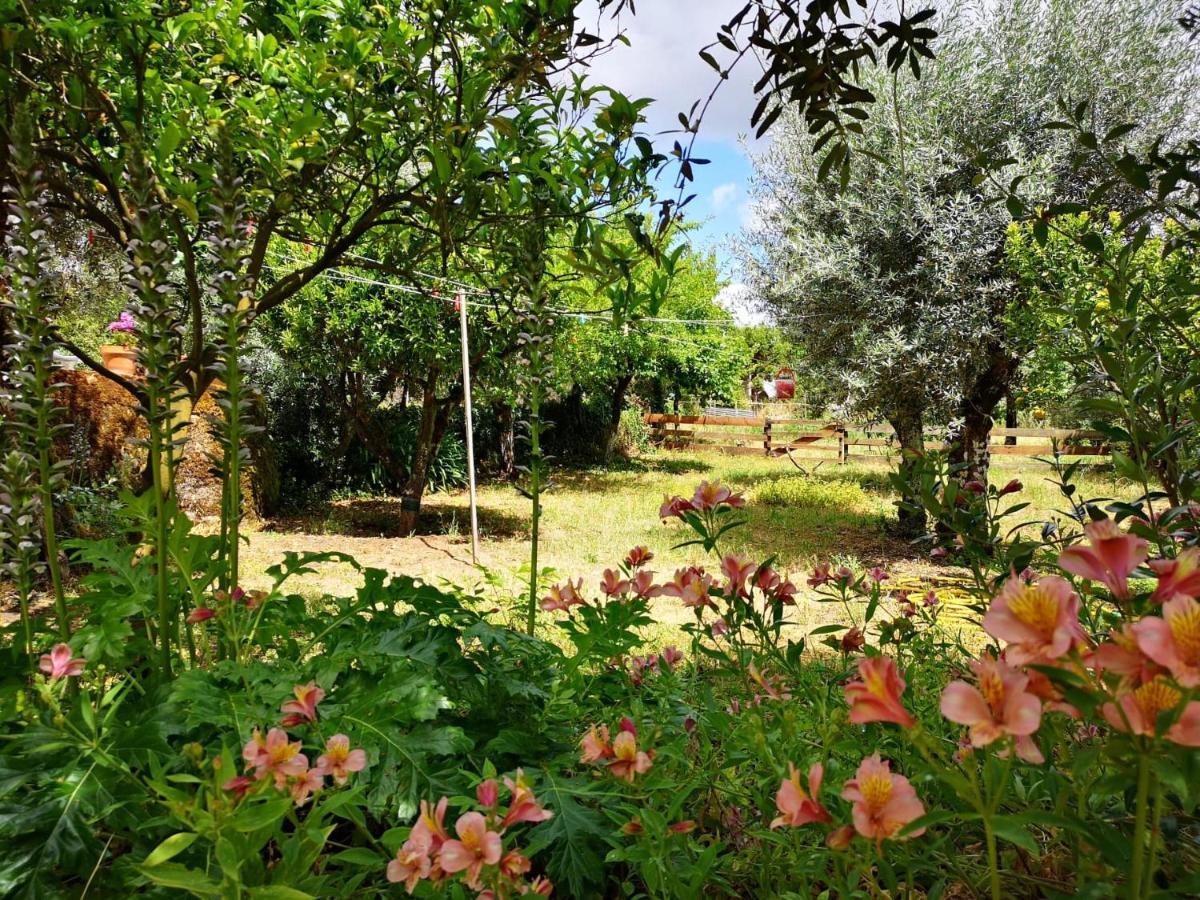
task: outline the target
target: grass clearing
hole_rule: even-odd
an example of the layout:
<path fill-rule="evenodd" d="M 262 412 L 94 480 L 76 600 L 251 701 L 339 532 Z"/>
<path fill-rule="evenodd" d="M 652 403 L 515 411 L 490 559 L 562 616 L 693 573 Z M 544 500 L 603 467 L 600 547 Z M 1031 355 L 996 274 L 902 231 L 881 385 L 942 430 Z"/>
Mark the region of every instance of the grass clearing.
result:
<path fill-rule="evenodd" d="M 727 549 L 761 560 L 769 557 L 803 589 L 795 617 L 802 629 L 845 619 L 841 607 L 816 602 L 803 578 L 817 560 L 859 568 L 880 565 L 892 573 L 890 588 L 922 593 L 932 588 L 952 606 L 961 600 L 961 571 L 930 563 L 924 550 L 894 537 L 889 530 L 895 501 L 886 466 L 878 464 L 824 465 L 803 475 L 784 460 L 704 453 L 653 452 L 615 467 L 562 470 L 552 491 L 544 496 L 540 560 L 554 579 L 583 576 L 585 588 L 593 592 L 605 568 L 614 567 L 631 547 L 643 543 L 656 553 L 651 567 L 664 579 L 680 566 L 707 562 L 699 547 L 675 547 L 690 536 L 678 522 L 663 524 L 656 518 L 663 496 L 690 493 L 701 479 L 719 480 L 747 494 L 746 527 L 731 532 Z M 422 534 L 398 535 L 399 498 L 379 497 L 336 500 L 299 517 L 270 521 L 249 535 L 245 571 L 259 573 L 289 550 L 339 550 L 353 554 L 362 564 L 480 592 L 505 616 L 517 622 L 528 569 L 529 502 L 507 483 L 488 483 L 479 488 L 479 508 L 482 537 L 480 566 L 471 564 L 468 501 L 465 492 L 431 495 L 426 500 Z M 1045 464 L 1032 459 L 1000 458 L 993 464 L 992 479 L 997 485 L 1019 477 L 1026 488 L 1012 499 L 1031 503 L 1019 519 L 1035 529 L 1048 519 L 1064 520 L 1064 502 Z M 359 581 L 349 566 L 327 565 L 297 585 L 308 596 L 349 594 Z M 1078 488 L 1083 497 L 1118 497 L 1130 493 L 1111 473 L 1099 467 L 1084 470 Z M 664 643 L 674 639 L 690 613 L 666 598 L 658 603 Z"/>

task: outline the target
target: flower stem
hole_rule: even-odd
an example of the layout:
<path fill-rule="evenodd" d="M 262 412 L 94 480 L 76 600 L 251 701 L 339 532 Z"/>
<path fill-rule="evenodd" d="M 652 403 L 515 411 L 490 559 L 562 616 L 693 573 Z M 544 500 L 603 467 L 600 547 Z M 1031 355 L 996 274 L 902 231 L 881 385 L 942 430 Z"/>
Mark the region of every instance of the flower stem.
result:
<path fill-rule="evenodd" d="M 1145 875 L 1144 896 L 1150 896 L 1153 886 L 1154 875 L 1157 869 L 1159 848 L 1161 843 L 1161 821 L 1163 802 L 1163 793 L 1161 789 L 1161 784 L 1157 777 L 1152 777 L 1151 791 L 1153 798 L 1150 821 L 1149 854 Z"/>
<path fill-rule="evenodd" d="M 1141 890 L 1145 852 L 1145 833 L 1147 818 L 1147 802 L 1150 784 L 1149 753 L 1138 753 L 1138 770 L 1133 841 L 1133 853 L 1130 872 L 1128 896 L 1133 900 L 1137 900 L 1141 895 Z"/>
<path fill-rule="evenodd" d="M 999 874 L 997 845 L 996 838 L 991 822 L 991 816 L 987 814 L 984 818 L 985 836 L 989 871 L 990 891 L 992 900 L 1002 900 Z"/>

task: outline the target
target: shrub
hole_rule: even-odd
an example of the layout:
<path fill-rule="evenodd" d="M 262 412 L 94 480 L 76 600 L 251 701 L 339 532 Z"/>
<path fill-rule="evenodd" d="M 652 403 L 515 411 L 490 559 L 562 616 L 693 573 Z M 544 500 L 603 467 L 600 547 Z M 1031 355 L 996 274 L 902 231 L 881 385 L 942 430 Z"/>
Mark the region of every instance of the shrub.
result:
<path fill-rule="evenodd" d="M 788 476 L 771 479 L 757 486 L 752 495 L 754 502 L 770 506 L 789 506 L 800 507 L 858 509 L 866 507 L 869 502 L 865 492 L 857 482 L 839 479 L 823 480 L 802 476 Z"/>

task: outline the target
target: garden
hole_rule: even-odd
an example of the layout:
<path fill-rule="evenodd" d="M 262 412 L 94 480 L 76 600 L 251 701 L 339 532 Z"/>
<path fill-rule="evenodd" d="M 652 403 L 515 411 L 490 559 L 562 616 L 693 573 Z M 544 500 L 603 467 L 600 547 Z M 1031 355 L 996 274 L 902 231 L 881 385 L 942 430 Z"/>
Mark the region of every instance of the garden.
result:
<path fill-rule="evenodd" d="M 0 174 L 5 204 L 0 326 L 0 898 L 192 897 L 261 900 L 367 897 L 1171 898 L 1200 896 L 1200 119 L 1200 7 L 1135 0 L 1002 0 L 988 5 L 712 0 L 636 5 L 630 0 L 0 0 Z M 684 111 L 654 97 L 694 60 Z M 648 66 L 656 71 L 644 97 L 619 86 Z M 720 134 L 731 107 L 738 122 L 737 160 Z"/>

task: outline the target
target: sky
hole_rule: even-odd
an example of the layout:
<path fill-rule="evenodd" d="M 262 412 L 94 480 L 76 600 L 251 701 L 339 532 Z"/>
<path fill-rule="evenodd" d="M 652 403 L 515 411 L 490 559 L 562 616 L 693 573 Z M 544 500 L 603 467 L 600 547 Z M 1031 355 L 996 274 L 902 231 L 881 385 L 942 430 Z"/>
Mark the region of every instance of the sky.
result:
<path fill-rule="evenodd" d="M 636 15 L 622 14 L 618 23 L 631 45 L 618 44 L 591 64 L 592 81 L 607 84 L 633 98 L 652 97 L 655 101 L 648 111 L 646 129 L 661 152 L 668 152 L 676 138 L 683 142 L 686 135 L 665 133 L 682 131 L 677 114 L 688 111 L 697 100 L 703 100 L 720 79 L 717 73 L 697 55 L 701 48 L 713 41 L 720 27 L 740 6 L 733 0 L 638 0 Z M 692 154 L 711 160 L 710 164 L 694 167 L 695 179 L 688 191 L 697 195 L 685 210 L 688 219 L 701 225 L 689 235 L 699 249 L 714 249 L 730 284 L 721 299 L 741 317 L 751 315 L 739 308 L 745 293 L 731 245 L 751 210 L 747 189 L 752 167 L 747 153 L 760 149 L 766 142 L 754 142 L 749 119 L 755 103 L 752 86 L 761 71 L 753 58 L 746 56 L 718 91 L 705 116 Z M 580 24 L 591 33 L 607 37 L 614 34 L 617 25 L 607 13 L 598 23 L 595 3 L 591 0 L 581 7 Z M 670 166 L 661 188 L 669 197 L 675 168 Z M 725 59 L 718 46 L 713 52 L 719 61 Z"/>

